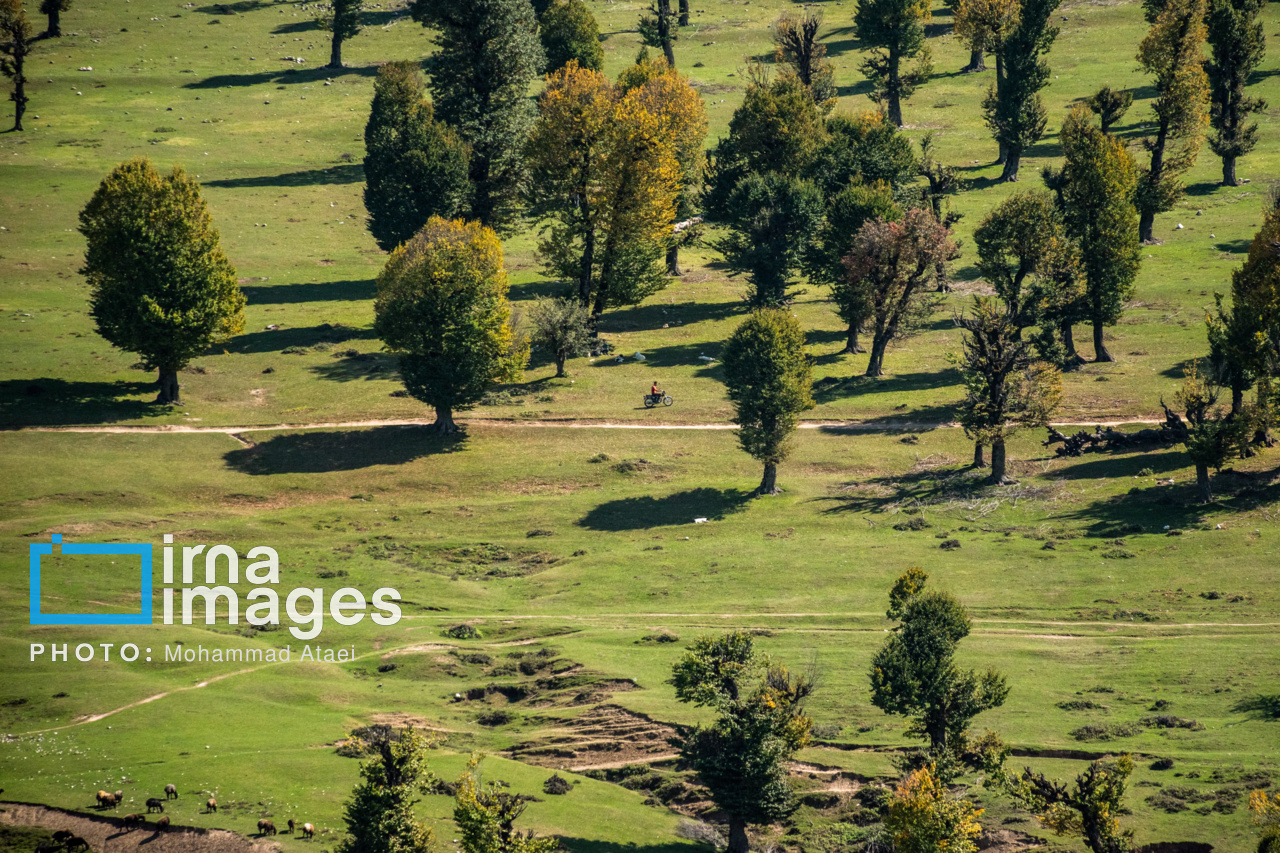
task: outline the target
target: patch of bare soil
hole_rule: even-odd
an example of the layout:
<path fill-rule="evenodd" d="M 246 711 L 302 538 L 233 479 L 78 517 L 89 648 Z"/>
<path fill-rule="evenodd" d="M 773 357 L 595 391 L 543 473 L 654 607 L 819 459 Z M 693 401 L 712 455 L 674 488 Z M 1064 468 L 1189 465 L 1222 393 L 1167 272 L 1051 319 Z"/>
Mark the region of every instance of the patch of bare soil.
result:
<path fill-rule="evenodd" d="M 94 853 L 133 853 L 140 850 L 149 853 L 278 853 L 280 845 L 270 842 L 255 842 L 236 833 L 224 830 L 174 826 L 165 831 L 157 830 L 152 820 L 141 827 L 126 827 L 120 817 L 88 815 L 42 805 L 0 802 L 0 822 L 15 826 L 36 826 L 52 831 L 65 830 L 84 839 Z"/>
<path fill-rule="evenodd" d="M 1019 853 L 1034 849 L 1043 849 L 1045 839 L 1008 829 L 986 829 L 977 840 L 978 849 L 986 853 Z"/>
<path fill-rule="evenodd" d="M 563 768 L 576 772 L 593 769 L 605 769 L 634 764 L 647 764 L 676 757 L 679 753 L 669 742 L 676 734 L 674 727 L 615 705 L 602 705 L 566 722 L 546 736 L 514 746 L 508 750 L 511 757 L 527 763 L 548 767 Z"/>

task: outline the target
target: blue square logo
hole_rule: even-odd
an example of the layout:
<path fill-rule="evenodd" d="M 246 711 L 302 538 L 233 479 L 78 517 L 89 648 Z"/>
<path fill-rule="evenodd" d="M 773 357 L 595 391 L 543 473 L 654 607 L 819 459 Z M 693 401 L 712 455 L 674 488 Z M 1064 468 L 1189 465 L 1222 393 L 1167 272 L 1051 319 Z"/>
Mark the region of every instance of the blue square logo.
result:
<path fill-rule="evenodd" d="M 53 534 L 49 544 L 33 543 L 29 545 L 30 573 L 30 625 L 150 625 L 153 620 L 152 595 L 152 545 L 144 543 L 105 543 L 63 544 L 61 534 Z M 55 545 L 61 546 L 61 553 L 73 555 L 135 555 L 140 558 L 141 612 L 137 614 L 47 614 L 41 612 L 41 560 L 44 555 L 53 555 Z"/>

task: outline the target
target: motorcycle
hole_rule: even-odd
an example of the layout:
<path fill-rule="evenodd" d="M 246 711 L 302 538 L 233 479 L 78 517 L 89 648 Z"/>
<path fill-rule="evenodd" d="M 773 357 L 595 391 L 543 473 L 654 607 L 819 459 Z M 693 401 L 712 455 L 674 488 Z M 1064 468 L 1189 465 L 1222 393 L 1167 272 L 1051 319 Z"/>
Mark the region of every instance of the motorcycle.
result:
<path fill-rule="evenodd" d="M 659 395 L 651 394 L 644 395 L 644 404 L 646 408 L 652 408 L 660 404 L 664 406 L 671 406 L 675 400 L 669 395 L 664 393 Z"/>

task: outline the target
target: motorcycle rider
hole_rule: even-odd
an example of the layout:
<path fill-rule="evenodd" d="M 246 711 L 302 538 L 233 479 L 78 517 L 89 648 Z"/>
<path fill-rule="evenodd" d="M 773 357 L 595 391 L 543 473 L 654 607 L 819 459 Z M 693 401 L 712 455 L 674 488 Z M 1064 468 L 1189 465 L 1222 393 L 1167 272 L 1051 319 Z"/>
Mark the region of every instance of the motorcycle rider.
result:
<path fill-rule="evenodd" d="M 650 395 L 657 400 L 662 400 L 663 392 L 655 379 L 652 384 Z"/>

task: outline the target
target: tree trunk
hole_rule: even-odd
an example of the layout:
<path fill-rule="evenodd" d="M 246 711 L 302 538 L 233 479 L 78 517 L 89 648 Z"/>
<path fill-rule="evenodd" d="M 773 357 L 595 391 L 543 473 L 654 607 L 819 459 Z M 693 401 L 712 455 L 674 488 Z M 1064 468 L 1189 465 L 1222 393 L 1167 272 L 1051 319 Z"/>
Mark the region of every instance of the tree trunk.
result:
<path fill-rule="evenodd" d="M 562 352 L 557 352 L 555 357 L 556 371 L 555 378 L 561 378 L 565 376 L 564 366 L 566 361 L 566 354 Z"/>
<path fill-rule="evenodd" d="M 1109 362 L 1113 362 L 1114 359 L 1107 349 L 1104 340 L 1104 325 L 1096 319 L 1093 325 L 1093 332 L 1095 356 L 1094 363 Z"/>
<path fill-rule="evenodd" d="M 1084 362 L 1076 350 L 1074 341 L 1073 324 L 1068 321 L 1064 321 L 1059 328 L 1062 339 L 1066 357 L 1065 361 L 1068 366 L 1077 366 Z"/>
<path fill-rule="evenodd" d="M 846 346 L 841 354 L 858 354 L 866 351 L 858 344 L 859 327 L 858 324 L 850 324 L 847 330 L 847 341 Z"/>
<path fill-rule="evenodd" d="M 435 406 L 436 419 L 430 428 L 434 431 L 443 434 L 451 434 L 459 432 L 459 428 L 453 419 L 452 410 L 448 407 Z"/>
<path fill-rule="evenodd" d="M 1222 184 L 1225 186 L 1238 186 L 1239 184 L 1236 173 L 1236 162 L 1237 158 L 1233 155 L 1223 156 L 1223 177 Z"/>
<path fill-rule="evenodd" d="M 689 0 L 679 0 L 679 9 L 678 26 L 689 26 L 690 10 L 690 4 Z"/>
<path fill-rule="evenodd" d="M 666 258 L 667 274 L 674 277 L 679 277 L 683 275 L 682 271 L 679 265 L 679 247 L 678 243 L 673 243 L 667 250 Z"/>
<path fill-rule="evenodd" d="M 56 6 L 47 13 L 48 25 L 44 35 L 48 38 L 56 38 L 61 37 L 60 20 L 60 11 Z"/>
<path fill-rule="evenodd" d="M 27 81 L 24 74 L 25 55 L 29 48 L 29 44 L 14 45 L 14 53 L 11 60 L 12 64 L 14 88 L 10 98 L 14 103 L 15 117 L 13 130 L 21 133 L 24 129 L 22 123 L 23 116 L 29 99 L 25 96 L 25 85 Z"/>
<path fill-rule="evenodd" d="M 154 401 L 159 404 L 180 405 L 180 392 L 177 371 L 160 368 L 158 378 L 158 395 Z"/>
<path fill-rule="evenodd" d="M 729 829 L 727 853 L 750 853 L 745 821 L 730 815 L 729 822 Z"/>
<path fill-rule="evenodd" d="M 900 128 L 903 124 L 901 105 L 900 78 L 899 66 L 900 58 L 895 49 L 891 48 L 889 54 L 889 78 L 887 86 L 888 104 L 888 119 L 894 127 Z"/>
<path fill-rule="evenodd" d="M 1007 482 L 1006 469 L 1006 448 L 1003 438 L 993 440 L 991 447 L 991 465 L 990 482 L 994 484 L 1001 484 Z"/>
<path fill-rule="evenodd" d="M 1021 151 L 1011 149 L 1006 146 L 1005 151 L 1004 166 L 1000 181 L 1004 182 L 1017 182 L 1020 163 Z"/>
<path fill-rule="evenodd" d="M 667 63 L 671 68 L 675 68 L 676 62 L 673 47 L 673 41 L 670 29 L 673 16 L 670 7 L 670 0 L 657 0 L 657 16 L 658 34 Z"/>
<path fill-rule="evenodd" d="M 996 65 L 996 96 L 998 101 L 1002 95 L 1005 80 L 1004 63 L 1001 52 L 998 49 L 995 53 Z M 997 139 L 998 145 L 998 157 L 996 163 L 1002 165 L 1006 162 L 1007 154 L 1007 149 L 1005 143 L 1001 140 Z"/>
<path fill-rule="evenodd" d="M 975 441 L 974 447 L 973 464 L 973 468 L 983 468 L 987 467 L 984 452 L 984 444 L 980 441 Z"/>
<path fill-rule="evenodd" d="M 873 336 L 873 339 L 868 366 L 864 375 L 870 377 L 880 377 L 883 373 L 883 360 L 887 342 L 878 334 Z"/>
<path fill-rule="evenodd" d="M 1205 464 L 1197 463 L 1196 468 L 1197 486 L 1199 498 L 1202 503 L 1207 503 L 1212 502 L 1213 498 L 1208 468 Z"/>
<path fill-rule="evenodd" d="M 777 486 L 777 467 L 776 463 L 765 463 L 762 480 L 756 494 L 762 496 L 779 494 L 781 490 Z M 744 845 L 743 850 L 747 849 Z"/>
<path fill-rule="evenodd" d="M 980 49 L 971 50 L 971 54 L 969 64 L 963 69 L 963 73 L 980 73 L 986 71 L 984 50 Z"/>
<path fill-rule="evenodd" d="M 1239 386 L 1232 386 L 1232 398 L 1231 413 L 1234 415 L 1240 415 L 1242 411 L 1243 407 L 1244 388 Z"/>
<path fill-rule="evenodd" d="M 1151 187 L 1158 188 L 1163 178 L 1163 157 L 1168 135 L 1168 119 L 1161 119 L 1160 125 L 1155 141 L 1152 145 L 1150 165 L 1147 175 L 1147 180 Z M 1155 210 L 1151 209 L 1145 209 L 1140 212 L 1139 235 L 1140 242 L 1144 244 L 1155 244 L 1153 230 Z M 1147 194 L 1148 198 L 1156 197 L 1159 193 L 1153 191 Z"/>
<path fill-rule="evenodd" d="M 343 69 L 343 65 L 341 52 L 342 50 L 342 39 L 335 33 L 331 41 L 331 56 L 330 61 L 327 67 L 334 69 Z"/>

